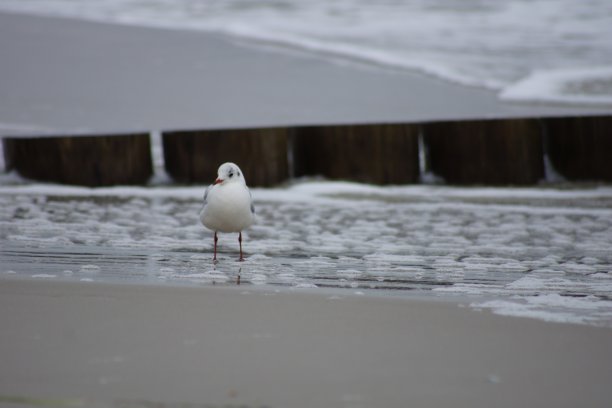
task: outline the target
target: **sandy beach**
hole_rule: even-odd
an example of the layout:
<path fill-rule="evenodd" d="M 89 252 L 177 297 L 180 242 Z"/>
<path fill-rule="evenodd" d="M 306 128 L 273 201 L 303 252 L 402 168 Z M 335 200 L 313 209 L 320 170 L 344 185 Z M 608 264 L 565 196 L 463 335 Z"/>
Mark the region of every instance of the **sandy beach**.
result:
<path fill-rule="evenodd" d="M 4 135 L 68 132 L 115 132 L 202 128 L 215 128 L 340 123 L 404 122 L 467 118 L 541 116 L 600 113 L 602 108 L 517 104 L 502 102 L 491 91 L 463 86 L 408 72 L 394 72 L 380 67 L 362 66 L 346 62 L 333 62 L 317 57 L 251 43 L 239 45 L 236 39 L 202 32 L 167 30 L 96 23 L 67 19 L 0 13 L 0 69 L 2 73 L 0 80 L 0 132 Z"/>
<path fill-rule="evenodd" d="M 612 331 L 593 327 L 545 323 L 526 319 L 497 317 L 487 312 L 474 312 L 455 302 L 431 301 L 327 293 L 307 294 L 289 290 L 272 291 L 249 288 L 190 288 L 3 280 L 0 286 L 0 317 L 3 328 L 0 338 L 0 405 L 7 406 L 8 396 L 76 402 L 84 406 L 178 406 L 179 402 L 208 407 L 232 406 L 249 407 L 506 407 L 528 406 L 549 407 L 607 407 L 612 399 L 609 381 L 612 376 Z"/>

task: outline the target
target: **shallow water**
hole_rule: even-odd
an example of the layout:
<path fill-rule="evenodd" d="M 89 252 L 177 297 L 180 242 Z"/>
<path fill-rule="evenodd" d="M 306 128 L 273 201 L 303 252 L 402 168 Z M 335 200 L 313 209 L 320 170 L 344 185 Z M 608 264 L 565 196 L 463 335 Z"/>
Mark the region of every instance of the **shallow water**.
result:
<path fill-rule="evenodd" d="M 197 222 L 203 188 L 150 187 L 93 189 L 30 184 L 0 187 L 0 278 L 10 278 L 176 285 L 237 285 L 279 286 L 315 291 L 330 287 L 353 294 L 383 293 L 398 296 L 468 297 L 474 308 L 488 308 L 497 313 L 540 318 L 545 320 L 612 326 L 612 187 L 533 188 L 527 189 L 457 188 L 433 186 L 377 187 L 356 184 L 306 181 L 284 188 L 253 190 L 257 211 L 257 223 L 244 234 L 246 262 L 238 262 L 237 234 L 220 234 L 220 262 L 212 264 L 212 235 Z"/>

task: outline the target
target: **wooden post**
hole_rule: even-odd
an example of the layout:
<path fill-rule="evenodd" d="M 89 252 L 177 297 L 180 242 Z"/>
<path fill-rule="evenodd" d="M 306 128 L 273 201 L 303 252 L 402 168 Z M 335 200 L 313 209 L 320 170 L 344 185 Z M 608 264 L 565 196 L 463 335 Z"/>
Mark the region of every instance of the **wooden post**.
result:
<path fill-rule="evenodd" d="M 29 138 L 9 137 L 3 139 L 3 144 L 7 170 L 15 170 L 22 176 L 36 180 L 95 187 L 122 184 L 145 184 L 152 175 L 151 147 L 149 134 L 126 134 L 122 135 L 69 136 Z"/>
<path fill-rule="evenodd" d="M 382 124 L 376 125 L 314 126 L 297 128 L 295 133 L 293 147 L 295 176 L 322 175 L 328 178 L 380 184 L 399 184 L 416 183 L 419 179 L 418 147 L 419 125 L 401 125 Z"/>
<path fill-rule="evenodd" d="M 266 129 L 207 130 L 163 132 L 163 142 L 165 163 L 167 172 L 177 181 L 191 183 L 211 183 L 216 179 L 218 166 L 225 162 L 234 162 L 243 170 L 248 186 L 271 186 L 287 180 L 289 176 L 289 171 L 287 151 L 288 147 L 287 140 L 290 131 L 286 128 L 268 128 Z"/>
<path fill-rule="evenodd" d="M 455 184 L 521 185 L 533 184 L 543 179 L 544 174 L 541 126 L 537 120 L 517 119 L 499 120 L 464 121 L 433 123 L 424 125 L 424 142 L 429 154 L 429 169 L 445 179 L 446 183 Z"/>
<path fill-rule="evenodd" d="M 546 129 L 546 141 L 548 154 L 553 166 L 558 173 L 571 180 L 612 181 L 612 116 L 595 116 L 591 117 L 573 117 L 548 119 L 544 121 Z"/>

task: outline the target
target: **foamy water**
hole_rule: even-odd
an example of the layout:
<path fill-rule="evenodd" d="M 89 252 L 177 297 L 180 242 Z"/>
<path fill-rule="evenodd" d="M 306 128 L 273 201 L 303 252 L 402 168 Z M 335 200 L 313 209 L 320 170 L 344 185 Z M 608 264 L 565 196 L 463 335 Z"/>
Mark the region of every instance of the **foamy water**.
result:
<path fill-rule="evenodd" d="M 612 191 L 609 187 L 561 189 L 549 188 L 502 189 L 462 188 L 435 186 L 378 187 L 350 183 L 302 181 L 286 188 L 254 189 L 258 222 L 244 234 L 245 262 L 238 262 L 237 234 L 220 234 L 220 263 L 212 264 L 212 233 L 203 229 L 198 220 L 203 188 L 161 186 L 100 188 L 94 189 L 30 183 L 0 186 L 0 279 L 75 280 L 85 282 L 101 281 L 171 285 L 236 285 L 263 285 L 315 291 L 330 287 L 348 294 L 384 293 L 407 297 L 416 294 L 435 297 L 468 299 L 472 307 L 507 315 L 532 317 L 551 321 L 612 326 Z"/>
<path fill-rule="evenodd" d="M 612 106 L 612 3 L 608 0 L 506 0 L 484 2 L 479 0 L 403 0 L 376 2 L 365 0 L 308 1 L 294 0 L 252 1 L 236 0 L 154 0 L 146 1 L 120 0 L 0 0 L 0 10 L 73 17 L 116 23 L 220 32 L 249 40 L 296 48 L 335 58 L 339 57 L 389 67 L 418 71 L 463 84 L 494 89 L 504 99 L 514 101 L 560 103 Z"/>

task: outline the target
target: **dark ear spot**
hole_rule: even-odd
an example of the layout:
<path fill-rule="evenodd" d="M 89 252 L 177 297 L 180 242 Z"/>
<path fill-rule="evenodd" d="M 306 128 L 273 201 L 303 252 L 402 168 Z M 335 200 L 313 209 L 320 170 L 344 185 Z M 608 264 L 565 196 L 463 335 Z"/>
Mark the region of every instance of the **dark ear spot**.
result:
<path fill-rule="evenodd" d="M 239 176 L 240 178 L 240 174 L 241 175 L 239 171 L 237 173 L 238 178 Z"/>

